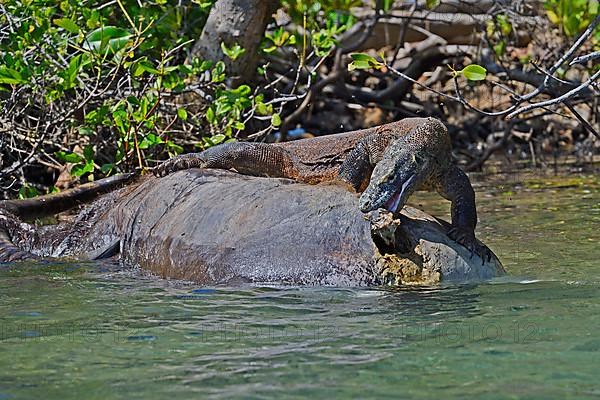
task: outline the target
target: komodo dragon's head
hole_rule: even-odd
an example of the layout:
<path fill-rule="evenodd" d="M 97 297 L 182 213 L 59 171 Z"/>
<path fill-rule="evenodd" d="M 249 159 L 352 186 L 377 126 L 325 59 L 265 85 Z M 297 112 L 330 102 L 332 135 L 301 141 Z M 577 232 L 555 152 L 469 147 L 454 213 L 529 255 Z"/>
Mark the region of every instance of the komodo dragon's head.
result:
<path fill-rule="evenodd" d="M 414 128 L 407 134 L 393 141 L 385 151 L 382 159 L 375 166 L 368 186 L 361 196 L 359 202 L 360 210 L 366 213 L 380 208 L 384 208 L 395 214 L 400 211 L 411 194 L 425 183 L 429 183 L 439 177 L 451 163 L 451 149 L 450 140 L 445 126 L 439 121 L 429 117 L 425 123 Z"/>

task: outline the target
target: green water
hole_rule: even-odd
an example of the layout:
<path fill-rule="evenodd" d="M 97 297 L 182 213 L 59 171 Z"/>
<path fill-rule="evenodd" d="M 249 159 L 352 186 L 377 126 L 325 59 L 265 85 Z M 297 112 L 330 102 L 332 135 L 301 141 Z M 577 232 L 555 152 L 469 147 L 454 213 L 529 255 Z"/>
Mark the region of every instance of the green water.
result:
<path fill-rule="evenodd" d="M 207 288 L 188 283 L 164 281 L 117 269 L 113 266 L 53 264 L 0 268 L 0 399 L 37 398 L 51 399 L 278 398 L 530 398 L 551 399 L 600 397 L 600 383 L 597 378 L 600 359 L 600 185 L 595 178 L 530 179 L 516 175 L 503 184 L 487 179 L 478 185 L 480 223 L 478 233 L 502 259 L 510 275 L 486 284 L 395 290 L 388 289 L 282 288 Z M 416 201 L 437 215 L 447 214 L 447 204 L 440 204 L 436 197 L 425 196 Z"/>

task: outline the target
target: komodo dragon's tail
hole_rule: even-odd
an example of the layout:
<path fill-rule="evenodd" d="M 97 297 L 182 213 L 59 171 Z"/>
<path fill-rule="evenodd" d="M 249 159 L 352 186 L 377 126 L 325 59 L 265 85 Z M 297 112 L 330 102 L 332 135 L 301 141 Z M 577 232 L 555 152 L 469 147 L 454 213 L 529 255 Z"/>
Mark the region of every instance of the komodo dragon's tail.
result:
<path fill-rule="evenodd" d="M 57 214 L 75 207 L 80 204 L 91 201 L 99 195 L 110 191 L 132 179 L 136 175 L 133 173 L 116 175 L 93 182 L 87 183 L 63 192 L 36 197 L 31 199 L 15 200 L 8 200 L 0 201 L 0 209 L 3 209 L 22 219 L 32 219 Z"/>
<path fill-rule="evenodd" d="M 38 218 L 56 214 L 73 208 L 80 204 L 91 201 L 99 195 L 115 189 L 131 180 L 135 176 L 134 172 L 127 174 L 121 174 L 82 185 L 59 193 L 41 196 L 30 199 L 0 201 L 0 262 L 6 262 L 30 259 L 37 259 L 35 255 L 23 250 L 14 244 L 12 239 L 15 234 L 24 230 L 21 226 L 22 220 Z"/>

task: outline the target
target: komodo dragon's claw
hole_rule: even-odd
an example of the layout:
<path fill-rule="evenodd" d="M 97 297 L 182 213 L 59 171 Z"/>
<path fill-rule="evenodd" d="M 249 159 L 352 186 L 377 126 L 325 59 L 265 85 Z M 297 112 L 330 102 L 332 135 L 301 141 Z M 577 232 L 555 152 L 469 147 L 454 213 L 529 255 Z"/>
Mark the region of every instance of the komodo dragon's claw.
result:
<path fill-rule="evenodd" d="M 197 153 L 190 153 L 186 154 L 180 155 L 165 161 L 160 164 L 153 169 L 153 174 L 159 177 L 163 177 L 176 171 L 188 169 L 198 167 L 202 167 L 202 160 L 198 157 Z"/>
<path fill-rule="evenodd" d="M 448 230 L 448 236 L 452 239 L 466 248 L 470 251 L 470 257 L 471 259 L 475 253 L 480 257 L 482 261 L 482 266 L 487 260 L 487 262 L 491 261 L 492 257 L 492 253 L 490 249 L 486 246 L 478 242 L 475 237 L 473 233 L 465 229 L 455 227 Z"/>

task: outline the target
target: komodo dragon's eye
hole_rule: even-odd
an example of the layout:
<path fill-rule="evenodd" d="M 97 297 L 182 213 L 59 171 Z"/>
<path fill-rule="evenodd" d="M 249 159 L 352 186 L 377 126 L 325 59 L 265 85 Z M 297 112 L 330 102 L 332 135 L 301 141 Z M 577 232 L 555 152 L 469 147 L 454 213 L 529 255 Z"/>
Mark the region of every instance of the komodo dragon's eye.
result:
<path fill-rule="evenodd" d="M 390 172 L 385 173 L 379 180 L 379 183 L 384 184 L 382 183 L 387 183 L 385 184 L 392 182 L 394 178 L 394 175 L 391 170 Z"/>

